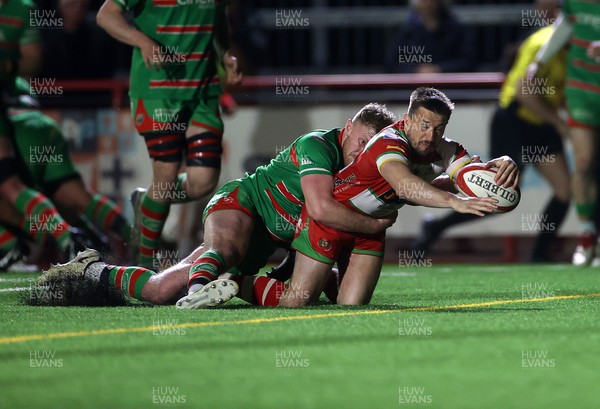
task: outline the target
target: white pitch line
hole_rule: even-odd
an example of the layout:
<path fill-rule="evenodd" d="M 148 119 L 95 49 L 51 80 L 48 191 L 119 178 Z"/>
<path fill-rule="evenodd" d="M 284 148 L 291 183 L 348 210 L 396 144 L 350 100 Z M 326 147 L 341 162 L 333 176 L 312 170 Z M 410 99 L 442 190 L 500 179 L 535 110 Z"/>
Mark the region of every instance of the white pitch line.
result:
<path fill-rule="evenodd" d="M 24 291 L 31 290 L 31 287 L 16 287 L 12 288 L 8 288 L 0 289 L 0 292 L 11 292 Z"/>
<path fill-rule="evenodd" d="M 35 279 L 33 278 L 0 278 L 0 282 L 6 282 L 15 283 L 20 282 L 35 281 Z"/>
<path fill-rule="evenodd" d="M 412 277 L 417 275 L 417 273 L 415 272 L 384 272 L 386 273 L 381 273 L 381 276 L 398 277 Z"/>

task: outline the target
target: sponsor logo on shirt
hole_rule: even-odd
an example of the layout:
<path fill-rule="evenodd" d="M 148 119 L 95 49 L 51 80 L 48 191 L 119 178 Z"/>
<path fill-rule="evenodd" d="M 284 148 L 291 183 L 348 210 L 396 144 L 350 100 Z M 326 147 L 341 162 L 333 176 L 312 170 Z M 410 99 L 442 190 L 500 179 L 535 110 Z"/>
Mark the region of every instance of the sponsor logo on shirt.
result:
<path fill-rule="evenodd" d="M 343 179 L 341 179 L 336 177 L 334 180 L 334 188 L 342 184 L 349 184 L 356 181 L 356 177 L 354 173 Z"/>

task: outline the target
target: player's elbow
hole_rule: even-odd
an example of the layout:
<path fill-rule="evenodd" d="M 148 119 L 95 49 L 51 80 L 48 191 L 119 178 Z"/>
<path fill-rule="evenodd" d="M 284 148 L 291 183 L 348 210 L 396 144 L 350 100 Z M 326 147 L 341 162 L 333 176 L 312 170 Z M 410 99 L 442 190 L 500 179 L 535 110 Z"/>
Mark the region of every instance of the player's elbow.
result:
<path fill-rule="evenodd" d="M 306 205 L 306 209 L 309 217 L 313 220 L 318 222 L 322 222 L 327 219 L 327 215 L 329 214 L 327 202 L 323 200 L 315 200 L 317 201 L 307 202 Z"/>
<path fill-rule="evenodd" d="M 111 12 L 106 4 L 104 4 L 99 10 L 97 14 L 96 15 L 96 22 L 98 26 L 105 30 L 107 30 L 107 25 L 111 19 L 111 15 L 110 17 Z"/>
<path fill-rule="evenodd" d="M 106 18 L 105 14 L 104 9 L 101 8 L 96 15 L 96 24 L 100 27 L 104 29 L 105 29 L 104 23 L 105 23 Z"/>

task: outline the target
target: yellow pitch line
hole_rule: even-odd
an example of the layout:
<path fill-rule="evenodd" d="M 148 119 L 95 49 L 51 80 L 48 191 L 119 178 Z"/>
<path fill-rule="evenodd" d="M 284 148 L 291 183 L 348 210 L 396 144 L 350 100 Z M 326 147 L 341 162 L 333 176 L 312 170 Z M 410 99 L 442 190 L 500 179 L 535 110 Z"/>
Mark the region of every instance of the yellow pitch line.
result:
<path fill-rule="evenodd" d="M 591 297 L 600 297 L 600 293 L 593 294 L 567 295 L 549 297 L 526 299 L 500 300 L 477 303 L 442 306 L 420 307 L 408 308 L 396 310 L 383 310 L 355 311 L 335 313 L 327 313 L 306 315 L 266 318 L 259 318 L 243 320 L 207 322 L 192 322 L 170 325 L 157 325 L 141 327 L 107 329 L 99 330 L 68 332 L 17 336 L 0 338 L 0 344 L 17 343 L 25 342 L 29 341 L 101 335 L 129 333 L 181 328 L 192 328 L 227 325 L 237 325 L 267 323 L 285 321 L 294 321 L 336 317 L 385 314 L 397 312 L 434 311 L 451 309 L 476 308 L 491 306 L 504 305 L 514 303 L 524 303 L 550 301 Z"/>

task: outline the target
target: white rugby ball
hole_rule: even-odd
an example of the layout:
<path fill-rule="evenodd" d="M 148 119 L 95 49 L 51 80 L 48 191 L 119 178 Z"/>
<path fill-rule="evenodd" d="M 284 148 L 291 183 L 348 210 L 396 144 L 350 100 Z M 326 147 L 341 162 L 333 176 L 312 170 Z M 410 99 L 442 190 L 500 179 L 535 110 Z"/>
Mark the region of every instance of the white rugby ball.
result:
<path fill-rule="evenodd" d="M 458 171 L 456 177 L 455 182 L 458 189 L 462 194 L 472 197 L 491 197 L 498 200 L 497 207 L 494 213 L 505 213 L 511 211 L 516 208 L 519 203 L 521 194 L 519 188 L 505 188 L 495 183 L 494 179 L 497 172 L 496 168 L 486 169 L 484 164 L 478 163 L 465 166 Z"/>

